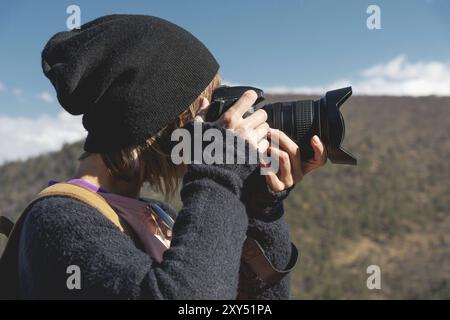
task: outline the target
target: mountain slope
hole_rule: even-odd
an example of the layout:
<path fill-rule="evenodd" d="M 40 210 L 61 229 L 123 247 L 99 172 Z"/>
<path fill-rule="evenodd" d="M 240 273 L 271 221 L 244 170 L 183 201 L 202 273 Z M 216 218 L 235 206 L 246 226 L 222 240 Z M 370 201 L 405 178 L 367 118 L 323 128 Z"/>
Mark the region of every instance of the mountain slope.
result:
<path fill-rule="evenodd" d="M 450 161 L 450 98 L 429 97 L 419 98 L 397 97 L 373 97 L 357 96 L 351 98 L 342 109 L 346 121 L 347 131 L 344 146 L 358 157 L 358 167 L 341 166 L 330 164 L 308 175 L 295 190 L 286 202 L 286 215 L 291 227 L 293 240 L 301 250 L 301 257 L 293 275 L 293 298 L 375 298 L 450 298 Z M 66 145 L 61 151 L 37 157 L 24 162 L 9 163 L 0 167 L 0 213 L 15 216 L 26 204 L 45 184 L 48 179 L 62 180 L 71 176 L 76 168 L 76 158 L 81 154 L 81 143 Z M 373 264 L 381 267 L 382 289 L 370 291 L 366 286 L 366 267 Z M 297 96 L 271 96 L 269 101 L 305 98 Z M 173 199 L 174 206 L 179 207 L 179 199 Z M 151 190 L 145 190 L 146 195 L 152 195 Z"/>

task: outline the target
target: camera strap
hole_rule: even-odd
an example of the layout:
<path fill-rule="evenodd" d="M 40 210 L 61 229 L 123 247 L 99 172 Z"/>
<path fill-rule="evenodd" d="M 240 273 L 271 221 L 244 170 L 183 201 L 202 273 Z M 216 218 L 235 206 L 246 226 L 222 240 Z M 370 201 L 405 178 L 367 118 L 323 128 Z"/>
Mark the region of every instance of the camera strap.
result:
<path fill-rule="evenodd" d="M 245 262 L 255 275 L 260 282 L 260 286 L 263 287 L 272 285 L 280 281 L 285 276 L 295 267 L 298 257 L 298 251 L 294 244 L 291 243 L 291 257 L 286 269 L 282 270 L 275 268 L 268 257 L 266 255 L 263 249 L 257 240 L 247 237 L 244 243 L 242 257 L 242 261 Z"/>

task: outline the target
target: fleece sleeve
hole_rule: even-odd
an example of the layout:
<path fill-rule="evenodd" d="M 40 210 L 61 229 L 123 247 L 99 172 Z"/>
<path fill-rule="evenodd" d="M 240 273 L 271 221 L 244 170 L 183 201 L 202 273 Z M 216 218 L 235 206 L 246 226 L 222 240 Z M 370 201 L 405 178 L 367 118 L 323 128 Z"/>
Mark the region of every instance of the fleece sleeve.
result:
<path fill-rule="evenodd" d="M 297 250 L 293 246 L 290 239 L 289 228 L 284 218 L 284 212 L 283 201 L 290 193 L 293 187 L 278 193 L 274 193 L 267 185 L 264 176 L 260 175 L 259 170 L 255 170 L 246 180 L 242 196 L 242 200 L 245 204 L 249 220 L 247 235 L 252 238 L 258 241 L 264 251 L 265 255 L 276 269 L 281 270 L 292 269 L 296 262 L 293 250 Z M 290 295 L 290 282 L 291 278 L 288 272 L 279 282 L 269 285 L 262 283 L 243 262 L 240 269 L 239 292 L 238 297 L 242 299 L 269 299 L 273 300 L 284 299 L 289 299 Z"/>
<path fill-rule="evenodd" d="M 24 298 L 86 298 L 151 299 L 235 299 L 237 295 L 240 261 L 248 224 L 246 209 L 241 200 L 242 184 L 256 166 L 227 164 L 219 165 L 189 164 L 183 182 L 181 193 L 183 205 L 174 226 L 171 247 L 165 252 L 162 263 L 158 263 L 136 247 L 133 242 L 99 212 L 87 205 L 76 200 L 60 197 L 42 199 L 31 207 L 24 224 L 20 240 L 19 271 L 21 293 Z M 81 288 L 69 290 L 66 282 L 70 280 L 69 266 L 76 266 L 81 276 Z"/>

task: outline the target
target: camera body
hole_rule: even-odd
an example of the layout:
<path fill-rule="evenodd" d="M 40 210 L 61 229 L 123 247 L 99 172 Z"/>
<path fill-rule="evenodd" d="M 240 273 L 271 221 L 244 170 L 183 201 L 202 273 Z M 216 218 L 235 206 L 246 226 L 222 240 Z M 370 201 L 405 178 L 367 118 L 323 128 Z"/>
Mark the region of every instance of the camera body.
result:
<path fill-rule="evenodd" d="M 264 109 L 268 115 L 268 122 L 270 127 L 281 130 L 297 143 L 300 149 L 302 161 L 308 161 L 315 155 L 310 143 L 311 138 L 315 135 L 319 136 L 327 151 L 327 155 L 331 162 L 339 164 L 357 165 L 357 159 L 347 151 L 343 149 L 341 145 L 345 135 L 345 122 L 339 109 L 342 105 L 352 94 L 352 87 L 347 87 L 327 92 L 326 95 L 318 100 L 304 100 L 285 102 L 277 102 L 260 106 L 256 106 L 264 100 L 264 92 L 260 89 L 247 86 L 221 86 L 214 91 L 210 107 L 206 116 L 206 121 L 215 121 L 235 103 L 242 95 L 246 90 L 254 90 L 257 95 L 257 99 L 255 103 L 244 116 L 244 118 L 260 108 Z"/>

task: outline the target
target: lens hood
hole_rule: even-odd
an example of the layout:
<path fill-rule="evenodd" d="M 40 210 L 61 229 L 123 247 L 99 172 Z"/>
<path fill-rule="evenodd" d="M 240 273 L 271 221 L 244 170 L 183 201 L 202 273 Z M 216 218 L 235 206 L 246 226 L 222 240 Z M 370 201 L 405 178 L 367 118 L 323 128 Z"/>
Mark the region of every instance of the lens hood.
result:
<path fill-rule="evenodd" d="M 329 159 L 334 163 L 341 164 L 356 165 L 358 160 L 341 146 L 345 135 L 345 125 L 343 117 L 340 111 L 340 108 L 343 104 L 352 94 L 352 88 L 350 87 L 343 88 L 327 92 L 326 95 L 319 100 L 320 110 L 319 126 L 320 130 L 320 137 L 326 147 Z"/>

